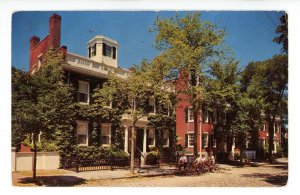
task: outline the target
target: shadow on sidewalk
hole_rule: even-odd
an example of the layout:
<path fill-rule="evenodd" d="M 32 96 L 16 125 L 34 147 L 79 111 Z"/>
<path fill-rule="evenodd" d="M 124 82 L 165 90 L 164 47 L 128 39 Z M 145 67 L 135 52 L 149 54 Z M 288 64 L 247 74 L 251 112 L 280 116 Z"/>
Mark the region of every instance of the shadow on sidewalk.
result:
<path fill-rule="evenodd" d="M 40 186 L 72 186 L 81 184 L 85 183 L 86 180 L 84 179 L 72 176 L 66 176 L 62 175 L 60 176 L 38 176 L 36 182 L 33 182 L 32 177 L 28 177 L 20 178 L 16 184 L 34 184 Z"/>
<path fill-rule="evenodd" d="M 244 174 L 241 176 L 245 177 L 260 178 L 265 179 L 263 180 L 269 183 L 274 185 L 283 186 L 287 184 L 288 176 L 288 175 L 283 174 L 279 174 L 273 175 L 275 174 L 258 173 L 255 173 L 251 174 Z"/>

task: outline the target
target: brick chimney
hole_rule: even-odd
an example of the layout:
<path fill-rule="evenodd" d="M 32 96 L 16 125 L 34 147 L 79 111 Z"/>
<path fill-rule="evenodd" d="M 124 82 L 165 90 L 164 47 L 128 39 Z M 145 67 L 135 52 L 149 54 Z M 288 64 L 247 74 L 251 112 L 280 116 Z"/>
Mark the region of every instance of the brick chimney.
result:
<path fill-rule="evenodd" d="M 34 37 L 31 37 L 30 42 L 30 50 L 31 50 L 40 42 L 40 38 L 36 36 L 32 36 Z"/>
<path fill-rule="evenodd" d="M 61 16 L 56 14 L 54 14 L 50 17 L 49 22 L 49 43 L 50 48 L 56 49 L 60 47 L 60 40 L 61 22 Z"/>

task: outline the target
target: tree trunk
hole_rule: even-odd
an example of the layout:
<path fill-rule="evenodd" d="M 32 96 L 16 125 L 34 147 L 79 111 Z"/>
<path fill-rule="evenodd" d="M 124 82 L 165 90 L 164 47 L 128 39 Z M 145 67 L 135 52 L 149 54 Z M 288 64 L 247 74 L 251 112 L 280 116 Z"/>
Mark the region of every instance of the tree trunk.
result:
<path fill-rule="evenodd" d="M 33 133 L 33 142 L 34 150 L 33 165 L 33 182 L 36 182 L 36 171 L 37 157 L 37 153 L 36 138 L 36 133 Z"/>
<path fill-rule="evenodd" d="M 193 111 L 194 113 L 194 157 L 197 157 L 198 153 L 198 138 L 197 140 L 198 136 L 198 107 L 197 102 L 196 104 Z M 201 149 L 201 144 L 200 146 Z M 200 139 L 201 140 L 201 136 Z M 201 143 L 201 141 L 199 142 Z"/>
<path fill-rule="evenodd" d="M 268 156 L 268 160 L 271 164 L 273 161 L 273 154 L 272 154 L 274 147 L 273 141 L 274 139 L 274 126 L 275 116 L 271 117 L 272 116 L 268 116 L 268 123 L 269 129 L 268 127 L 269 139 L 269 146 L 268 150 L 269 154 Z"/>
<path fill-rule="evenodd" d="M 131 173 L 134 173 L 134 163 L 135 147 L 135 125 L 133 125 L 131 132 L 131 154 L 130 169 Z"/>

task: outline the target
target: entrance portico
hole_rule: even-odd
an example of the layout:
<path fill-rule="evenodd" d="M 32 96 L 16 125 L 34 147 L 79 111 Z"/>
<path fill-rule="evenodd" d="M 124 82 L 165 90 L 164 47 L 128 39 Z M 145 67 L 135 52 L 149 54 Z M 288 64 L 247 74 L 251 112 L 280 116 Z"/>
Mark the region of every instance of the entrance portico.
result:
<path fill-rule="evenodd" d="M 136 150 L 135 151 L 135 155 L 136 157 L 140 157 L 141 163 L 142 165 L 145 164 L 145 159 L 147 151 L 147 131 L 148 125 L 147 127 L 148 121 L 146 120 L 142 120 L 141 118 L 136 124 L 135 133 L 136 137 L 135 142 L 135 146 Z M 124 146 L 124 151 L 129 154 L 131 153 L 131 141 L 133 129 L 132 122 L 130 119 L 126 119 L 122 118 L 122 125 L 124 128 L 125 133 Z"/>

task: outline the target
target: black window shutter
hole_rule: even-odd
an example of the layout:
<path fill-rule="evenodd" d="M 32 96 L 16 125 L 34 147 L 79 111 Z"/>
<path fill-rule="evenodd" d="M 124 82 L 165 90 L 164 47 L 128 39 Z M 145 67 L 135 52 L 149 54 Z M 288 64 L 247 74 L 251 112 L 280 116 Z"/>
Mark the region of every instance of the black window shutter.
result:
<path fill-rule="evenodd" d="M 96 50 L 97 46 L 96 48 L 97 44 L 95 44 L 94 47 L 94 56 L 96 56 Z"/>
<path fill-rule="evenodd" d="M 91 56 L 91 47 L 89 47 L 88 50 L 88 55 L 90 59 Z"/>
<path fill-rule="evenodd" d="M 188 134 L 185 134 L 185 146 L 188 147 Z"/>
<path fill-rule="evenodd" d="M 113 59 L 116 59 L 116 47 L 113 47 Z"/>
<path fill-rule="evenodd" d="M 185 108 L 185 121 L 187 124 L 188 120 L 188 108 Z"/>
<path fill-rule="evenodd" d="M 106 45 L 107 44 L 103 43 L 103 55 L 106 56 Z"/>

